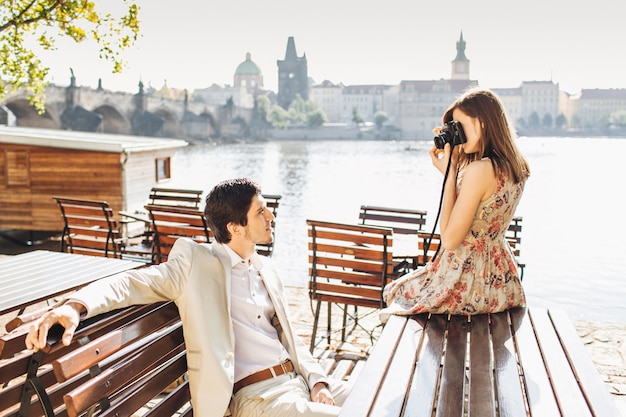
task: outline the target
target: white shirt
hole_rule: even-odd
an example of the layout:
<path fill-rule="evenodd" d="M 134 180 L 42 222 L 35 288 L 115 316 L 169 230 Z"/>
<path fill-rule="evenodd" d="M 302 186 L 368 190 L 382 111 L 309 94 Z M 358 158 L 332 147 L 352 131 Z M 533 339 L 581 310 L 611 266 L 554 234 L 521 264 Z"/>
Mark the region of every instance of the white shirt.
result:
<path fill-rule="evenodd" d="M 243 259 L 225 244 L 224 246 L 232 261 L 231 316 L 235 338 L 235 357 L 234 378 L 235 382 L 256 372 L 281 363 L 290 358 L 288 353 L 280 341 L 276 329 L 271 322 L 275 313 L 275 309 L 259 273 L 263 266 L 256 252 L 248 259 Z"/>

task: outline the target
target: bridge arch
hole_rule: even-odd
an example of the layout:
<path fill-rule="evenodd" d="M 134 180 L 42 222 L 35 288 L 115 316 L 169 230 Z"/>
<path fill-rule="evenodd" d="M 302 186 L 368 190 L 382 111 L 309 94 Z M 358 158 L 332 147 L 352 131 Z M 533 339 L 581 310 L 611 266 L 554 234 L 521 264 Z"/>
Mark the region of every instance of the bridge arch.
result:
<path fill-rule="evenodd" d="M 94 112 L 100 114 L 102 117 L 101 125 L 99 130 L 103 133 L 122 134 L 130 134 L 132 130 L 131 125 L 127 118 L 118 111 L 115 107 L 105 104 L 93 109 Z"/>
<path fill-rule="evenodd" d="M 26 97 L 14 97 L 4 102 L 5 107 L 11 111 L 15 117 L 15 122 L 17 126 L 24 127 L 35 127 L 53 129 L 58 129 L 60 126 L 60 119 L 58 115 L 54 116 L 54 110 L 46 106 L 45 112 L 43 114 L 39 114 Z"/>
<path fill-rule="evenodd" d="M 164 137 L 168 137 L 175 138 L 179 135 L 179 121 L 174 113 L 165 108 L 158 108 L 153 113 L 161 117 L 163 121 L 163 125 L 161 130 Z"/>

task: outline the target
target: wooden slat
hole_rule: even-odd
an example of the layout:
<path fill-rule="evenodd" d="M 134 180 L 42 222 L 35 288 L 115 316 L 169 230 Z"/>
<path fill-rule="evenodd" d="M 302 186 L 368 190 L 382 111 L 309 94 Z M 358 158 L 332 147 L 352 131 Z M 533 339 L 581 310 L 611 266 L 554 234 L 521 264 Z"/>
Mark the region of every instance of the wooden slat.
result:
<path fill-rule="evenodd" d="M 184 414 L 176 413 L 181 409 L 181 404 L 185 404 L 191 400 L 189 387 L 188 385 L 188 381 L 184 381 L 168 394 L 160 401 L 152 407 L 151 407 L 147 413 L 142 416 L 146 417 L 169 416 L 177 415 L 179 417 L 184 417 L 192 414 L 191 408 L 190 404 L 187 408 Z"/>
<path fill-rule="evenodd" d="M 491 352 L 489 315 L 477 315 L 471 317 L 471 327 L 469 359 L 469 400 L 468 417 L 495 417 L 496 413 L 494 392 L 495 388 L 493 372 L 493 366 Z"/>
<path fill-rule="evenodd" d="M 371 353 L 368 359 L 369 365 L 362 371 L 342 409 L 339 416 L 349 417 L 362 416 L 370 416 L 369 412 L 378 394 L 381 385 L 387 374 L 388 366 L 392 358 L 398 342 L 402 335 L 407 322 L 406 319 L 396 316 L 391 316 L 385 326 L 384 331 L 386 335 L 384 342 L 377 343 Z"/>
<path fill-rule="evenodd" d="M 603 416 L 618 415 L 619 412 L 613 400 L 603 384 L 602 379 L 588 353 L 581 341 L 572 323 L 567 316 L 564 310 L 556 309 L 549 309 L 549 316 L 556 330 L 557 335 L 566 354 L 571 368 L 578 382 L 580 388 L 588 403 L 593 416 Z"/>
<path fill-rule="evenodd" d="M 388 367 L 387 373 L 387 377 L 381 387 L 373 407 L 370 413 L 371 416 L 388 415 L 401 415 L 401 412 L 405 405 L 405 398 L 412 379 L 417 360 L 415 357 L 419 355 L 424 338 L 424 332 L 423 323 L 416 320 L 408 320 L 395 351 L 391 358 L 391 362 Z"/>
<path fill-rule="evenodd" d="M 527 416 L 524 398 L 524 392 L 522 389 L 517 357 L 507 312 L 491 314 L 491 324 L 495 374 L 495 378 L 497 386 L 497 391 L 496 395 L 500 416 L 505 417 Z"/>
<path fill-rule="evenodd" d="M 64 381 L 74 376 L 109 356 L 113 354 L 138 338 L 151 333 L 157 328 L 164 326 L 173 321 L 178 319 L 178 311 L 173 302 L 169 302 L 160 306 L 149 314 L 136 320 L 124 327 L 94 341 L 53 362 L 53 366 L 57 380 Z"/>
<path fill-rule="evenodd" d="M 585 399 L 581 392 L 575 376 L 571 368 L 567 357 L 546 310 L 536 308 L 529 313 L 545 359 L 545 363 L 552 381 L 553 381 L 553 388 L 561 409 L 562 415 L 566 417 L 571 416 L 582 416 L 580 417 L 592 416 Z"/>
<path fill-rule="evenodd" d="M 532 416 L 556 416 L 560 415 L 559 406 L 556 401 L 550 379 L 550 375 L 547 373 L 542 354 L 540 344 L 537 340 L 532 324 L 525 309 L 518 308 L 510 311 L 510 315 L 512 326 L 516 333 L 515 341 L 521 366 L 523 370 L 523 374 L 525 389 L 529 409 Z"/>
<path fill-rule="evenodd" d="M 396 234 L 414 234 L 425 226 L 427 211 L 390 207 L 386 207 L 363 205 L 360 208 L 359 218 L 362 224 L 376 226 L 391 227 Z"/>
<path fill-rule="evenodd" d="M 97 375 L 67 395 L 74 409 L 79 410 L 84 410 L 101 399 L 110 396 L 115 392 L 139 377 L 141 377 L 158 368 L 165 359 L 172 356 L 172 353 L 177 355 L 184 352 L 184 343 L 180 321 L 162 332 L 159 336 L 148 342 L 139 344 L 133 351 L 128 361 L 123 361 Z M 176 379 L 171 377 L 170 381 Z"/>
<path fill-rule="evenodd" d="M 425 328 L 423 345 L 417 358 L 417 362 L 407 400 L 405 410 L 405 416 L 418 417 L 428 417 L 432 416 L 438 393 L 438 383 L 441 377 L 441 360 L 445 344 L 445 339 L 444 337 L 447 326 L 447 320 L 445 316 L 441 315 L 434 315 L 422 314 L 410 319 L 415 321 Z"/>
<path fill-rule="evenodd" d="M 468 326 L 467 317 L 463 316 L 452 316 L 449 321 L 443 366 L 440 385 L 440 391 L 437 403 L 436 415 L 442 417 L 459 416 L 463 416 L 465 404 L 464 400 L 465 394 L 465 360 L 467 344 L 467 336 Z"/>

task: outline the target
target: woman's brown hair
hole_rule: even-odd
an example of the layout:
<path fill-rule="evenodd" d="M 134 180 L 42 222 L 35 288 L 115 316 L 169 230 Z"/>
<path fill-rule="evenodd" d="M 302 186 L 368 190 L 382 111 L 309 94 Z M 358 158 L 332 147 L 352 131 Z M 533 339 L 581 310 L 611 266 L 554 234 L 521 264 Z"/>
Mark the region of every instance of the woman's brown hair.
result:
<path fill-rule="evenodd" d="M 529 165 L 517 146 L 515 142 L 516 134 L 507 116 L 503 105 L 497 95 L 487 89 L 475 88 L 469 90 L 459 97 L 445 112 L 443 118 L 443 124 L 453 120 L 453 110 L 458 109 L 468 116 L 476 119 L 480 122 L 482 129 L 482 134 L 479 151 L 471 154 L 462 154 L 460 162 L 462 166 L 474 161 L 489 157 L 497 174 L 503 172 L 507 173 L 514 182 L 518 183 L 526 179 L 530 174 Z"/>

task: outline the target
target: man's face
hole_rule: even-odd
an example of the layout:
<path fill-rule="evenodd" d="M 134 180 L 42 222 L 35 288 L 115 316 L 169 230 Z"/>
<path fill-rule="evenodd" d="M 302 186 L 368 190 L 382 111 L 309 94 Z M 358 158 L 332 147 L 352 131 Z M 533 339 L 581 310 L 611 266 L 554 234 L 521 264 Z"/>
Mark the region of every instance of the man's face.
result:
<path fill-rule="evenodd" d="M 272 221 L 275 217 L 267 207 L 264 198 L 260 195 L 255 195 L 252 199 L 251 205 L 247 214 L 247 219 L 248 223 L 245 229 L 245 237 L 256 244 L 267 244 L 273 242 Z"/>

